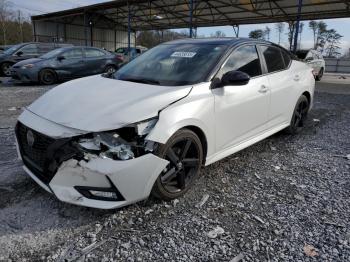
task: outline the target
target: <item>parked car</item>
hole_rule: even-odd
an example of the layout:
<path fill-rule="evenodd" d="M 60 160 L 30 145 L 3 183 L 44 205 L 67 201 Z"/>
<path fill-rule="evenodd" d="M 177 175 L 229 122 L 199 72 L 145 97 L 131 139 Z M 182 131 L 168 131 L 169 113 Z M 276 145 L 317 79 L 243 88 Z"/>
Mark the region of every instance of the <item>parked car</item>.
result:
<path fill-rule="evenodd" d="M 14 46 L 12 45 L 1 45 L 0 48 L 0 54 L 4 52 L 6 50 Z"/>
<path fill-rule="evenodd" d="M 19 155 L 23 161 L 26 172 L 41 186 L 62 201 L 79 205 L 98 208 L 117 208 L 145 199 L 151 194 L 167 201 L 181 196 L 193 186 L 202 166 L 206 166 L 260 141 L 283 129 L 292 134 L 300 132 L 304 126 L 306 117 L 312 106 L 315 81 L 310 68 L 304 63 L 294 59 L 286 50 L 279 46 L 266 41 L 240 38 L 226 39 L 185 39 L 161 44 L 130 62 L 113 74 L 93 76 L 72 81 L 53 88 L 33 103 L 20 115 L 16 128 Z"/>
<path fill-rule="evenodd" d="M 52 50 L 66 46 L 73 46 L 68 44 L 46 43 L 36 43 L 24 43 L 15 45 L 3 51 L 0 55 L 0 73 L 4 76 L 11 76 L 11 67 L 16 63 L 27 59 L 34 58 L 38 57 Z"/>
<path fill-rule="evenodd" d="M 325 71 L 325 61 L 321 53 L 316 50 L 312 49 L 310 50 L 300 50 L 296 52 L 297 57 L 307 63 L 314 71 L 313 71 L 316 81 L 320 81 Z"/>
<path fill-rule="evenodd" d="M 39 82 L 48 85 L 61 81 L 107 72 L 112 73 L 116 71 L 116 70 L 122 62 L 116 55 L 102 49 L 90 47 L 68 47 L 54 50 L 38 58 L 22 61 L 16 64 L 12 68 L 12 79 L 23 82 Z"/>
<path fill-rule="evenodd" d="M 129 57 L 128 47 L 123 47 L 116 49 L 115 53 L 117 53 L 117 56 L 124 62 L 128 62 L 132 60 L 138 56 L 142 54 L 148 50 L 146 47 L 138 46 L 136 48 L 132 47 L 130 49 L 130 55 Z"/>

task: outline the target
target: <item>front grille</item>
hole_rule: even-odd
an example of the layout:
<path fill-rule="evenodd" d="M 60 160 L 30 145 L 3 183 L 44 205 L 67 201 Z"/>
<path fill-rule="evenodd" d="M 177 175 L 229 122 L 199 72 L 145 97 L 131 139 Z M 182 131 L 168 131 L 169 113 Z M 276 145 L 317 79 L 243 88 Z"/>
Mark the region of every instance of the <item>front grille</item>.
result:
<path fill-rule="evenodd" d="M 51 138 L 40 133 L 27 127 L 18 121 L 16 128 L 16 133 L 19 146 L 23 161 L 26 166 L 40 179 L 45 183 L 49 183 L 52 177 L 47 170 L 49 163 L 48 154 L 49 146 L 55 142 L 55 139 Z M 34 139 L 34 143 L 31 145 L 28 144 L 27 138 L 27 134 L 29 130 L 32 132 Z"/>

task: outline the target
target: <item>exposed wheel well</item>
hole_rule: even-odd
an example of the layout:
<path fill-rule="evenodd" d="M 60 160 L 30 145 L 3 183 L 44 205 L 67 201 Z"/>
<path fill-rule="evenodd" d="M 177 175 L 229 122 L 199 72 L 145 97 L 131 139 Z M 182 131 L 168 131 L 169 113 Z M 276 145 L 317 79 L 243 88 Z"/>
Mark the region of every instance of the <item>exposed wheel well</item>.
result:
<path fill-rule="evenodd" d="M 186 126 L 182 128 L 184 128 L 188 129 L 194 132 L 199 138 L 202 144 L 203 150 L 203 164 L 205 164 L 205 162 L 207 154 L 207 150 L 208 144 L 207 146 L 207 141 L 206 137 L 204 133 L 199 127 L 195 126 Z"/>

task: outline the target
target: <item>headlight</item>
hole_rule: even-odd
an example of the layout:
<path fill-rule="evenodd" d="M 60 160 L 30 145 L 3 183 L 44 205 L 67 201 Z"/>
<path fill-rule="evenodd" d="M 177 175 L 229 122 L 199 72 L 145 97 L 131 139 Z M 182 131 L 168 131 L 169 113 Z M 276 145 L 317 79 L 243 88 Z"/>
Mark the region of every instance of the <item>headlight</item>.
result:
<path fill-rule="evenodd" d="M 27 65 L 23 65 L 22 68 L 23 69 L 27 69 L 32 68 L 36 65 L 32 64 L 25 64 Z"/>
<path fill-rule="evenodd" d="M 101 133 L 97 133 L 93 134 L 93 138 L 83 138 L 78 141 L 78 144 L 83 148 L 89 151 L 94 151 L 99 152 L 99 155 L 104 158 L 110 158 L 115 160 L 119 159 L 122 160 L 126 160 L 134 158 L 134 154 L 129 143 L 124 140 L 120 138 L 118 134 L 114 132 L 103 132 Z"/>
<path fill-rule="evenodd" d="M 78 140 L 79 146 L 86 152 L 92 153 L 98 155 L 103 158 L 108 158 L 116 160 L 126 160 L 134 158 L 135 156 L 139 156 L 148 152 L 152 152 L 154 148 L 154 143 L 150 143 L 149 141 L 145 141 L 145 137 L 153 128 L 157 122 L 158 118 L 154 118 L 148 120 L 142 121 L 123 128 L 121 128 L 115 131 L 94 133 L 87 138 L 82 138 Z"/>

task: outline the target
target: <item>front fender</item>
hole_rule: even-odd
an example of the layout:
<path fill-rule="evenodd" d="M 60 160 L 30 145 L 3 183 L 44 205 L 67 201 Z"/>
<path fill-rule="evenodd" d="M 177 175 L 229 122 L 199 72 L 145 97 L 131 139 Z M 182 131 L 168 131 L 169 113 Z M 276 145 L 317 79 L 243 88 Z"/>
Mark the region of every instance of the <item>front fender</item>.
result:
<path fill-rule="evenodd" d="M 146 138 L 148 140 L 160 143 L 165 144 L 172 135 L 178 130 L 187 126 L 194 126 L 200 129 L 204 134 L 207 141 L 207 157 L 215 152 L 215 127 L 214 104 L 214 97 L 210 91 L 208 83 L 203 83 L 196 86 L 194 86 L 190 94 L 186 97 L 162 110 L 159 115 L 159 119 L 156 125 Z"/>

